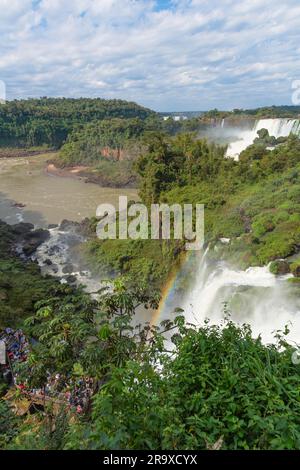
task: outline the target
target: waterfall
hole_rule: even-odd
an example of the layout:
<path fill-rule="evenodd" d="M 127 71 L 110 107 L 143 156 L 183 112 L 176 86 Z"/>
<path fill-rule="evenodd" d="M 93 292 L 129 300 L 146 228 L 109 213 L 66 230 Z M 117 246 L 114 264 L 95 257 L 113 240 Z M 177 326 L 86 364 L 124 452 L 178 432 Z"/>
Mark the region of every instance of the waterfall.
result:
<path fill-rule="evenodd" d="M 238 324 L 246 323 L 251 326 L 254 338 L 260 335 L 265 343 L 274 342 L 274 332 L 278 330 L 284 331 L 286 324 L 290 328 L 289 341 L 300 343 L 300 306 L 299 287 L 287 280 L 292 275 L 278 276 L 271 274 L 268 267 L 252 267 L 243 271 L 232 267 L 224 261 L 217 262 L 210 260 L 208 249 L 204 254 L 193 252 L 193 260 L 189 260 L 190 270 L 185 265 L 182 270 L 181 276 L 187 285 L 191 285 L 191 289 L 185 288 L 185 296 L 179 286 L 180 282 L 175 283 L 169 292 L 160 315 L 160 319 L 170 318 L 170 313 L 177 307 L 183 308 L 187 323 L 192 323 L 198 326 L 203 325 L 205 320 L 209 319 L 212 324 L 221 324 L 224 317 L 224 304 L 226 304 L 231 314 L 231 319 Z"/>
<path fill-rule="evenodd" d="M 256 121 L 253 129 L 248 131 L 241 131 L 238 136 L 239 140 L 233 142 L 229 145 L 226 153 L 226 157 L 231 157 L 238 161 L 240 153 L 253 143 L 257 136 L 257 132 L 262 129 L 267 129 L 270 136 L 274 136 L 276 138 L 289 136 L 292 133 L 296 135 L 300 136 L 300 119 L 261 119 Z"/>

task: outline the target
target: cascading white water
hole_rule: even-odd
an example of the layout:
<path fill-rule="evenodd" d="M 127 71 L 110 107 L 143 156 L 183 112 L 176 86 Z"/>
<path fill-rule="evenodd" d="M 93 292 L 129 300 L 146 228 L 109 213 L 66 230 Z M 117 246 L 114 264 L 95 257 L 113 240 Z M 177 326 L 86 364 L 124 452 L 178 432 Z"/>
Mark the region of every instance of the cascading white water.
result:
<path fill-rule="evenodd" d="M 43 274 L 49 274 L 60 279 L 62 283 L 70 282 L 79 285 L 85 285 L 85 292 L 95 292 L 99 290 L 102 285 L 100 278 L 95 277 L 83 264 L 78 248 L 86 239 L 74 229 L 63 230 L 56 227 L 49 230 L 50 234 L 50 238 L 41 245 L 33 256 L 40 266 Z"/>
<path fill-rule="evenodd" d="M 283 331 L 286 325 L 290 328 L 289 341 L 300 344 L 300 304 L 299 287 L 289 282 L 288 278 L 292 275 L 276 276 L 271 273 L 268 267 L 253 267 L 244 271 L 232 268 L 225 261 L 215 262 L 209 261 L 209 250 L 202 254 L 193 254 L 199 267 L 194 272 L 189 274 L 189 282 L 192 287 L 183 298 L 182 291 L 176 291 L 176 286 L 169 293 L 169 298 L 165 300 L 165 305 L 161 314 L 161 318 L 167 318 L 174 307 L 181 307 L 185 313 L 186 321 L 201 326 L 207 318 L 214 324 L 221 324 L 224 317 L 224 304 L 226 303 L 230 312 L 232 320 L 239 324 L 245 323 L 250 325 L 254 336 L 260 335 L 265 343 L 274 342 L 274 331 L 279 330 Z M 181 277 L 186 278 L 186 271 Z"/>
<path fill-rule="evenodd" d="M 274 136 L 276 138 L 289 136 L 292 133 L 296 135 L 300 136 L 300 119 L 259 119 L 255 124 L 253 129 L 249 131 L 241 131 L 237 137 L 240 139 L 229 144 L 226 154 L 226 157 L 230 157 L 238 160 L 240 153 L 253 143 L 257 136 L 257 132 L 262 129 L 267 129 L 270 136 Z"/>

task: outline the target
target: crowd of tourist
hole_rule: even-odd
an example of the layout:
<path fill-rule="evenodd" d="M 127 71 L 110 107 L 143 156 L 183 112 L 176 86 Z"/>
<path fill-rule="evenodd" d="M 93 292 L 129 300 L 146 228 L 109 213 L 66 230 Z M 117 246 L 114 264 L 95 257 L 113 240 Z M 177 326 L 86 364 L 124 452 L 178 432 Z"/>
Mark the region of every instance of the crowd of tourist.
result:
<path fill-rule="evenodd" d="M 29 344 L 25 336 L 21 330 L 14 330 L 11 328 L 6 328 L 0 335 L 0 340 L 5 342 L 8 359 L 13 362 L 17 361 L 19 362 L 23 362 L 27 360 L 27 356 L 29 352 Z"/>
<path fill-rule="evenodd" d="M 20 380 L 20 376 L 18 372 L 18 364 L 26 362 L 30 349 L 29 343 L 22 330 L 14 330 L 10 328 L 6 328 L 0 335 L 0 341 L 5 342 L 6 353 L 7 359 L 6 364 L 2 364 L 1 369 L 3 378 L 9 383 L 13 385 L 22 393 L 33 398 L 40 399 L 51 399 L 62 403 L 66 403 L 79 414 L 83 412 L 87 408 L 94 390 L 94 382 L 92 378 L 86 377 L 81 377 L 77 378 L 71 377 L 66 377 L 58 373 L 54 374 L 48 373 L 45 385 L 41 388 L 30 388 L 28 384 L 28 380 Z"/>

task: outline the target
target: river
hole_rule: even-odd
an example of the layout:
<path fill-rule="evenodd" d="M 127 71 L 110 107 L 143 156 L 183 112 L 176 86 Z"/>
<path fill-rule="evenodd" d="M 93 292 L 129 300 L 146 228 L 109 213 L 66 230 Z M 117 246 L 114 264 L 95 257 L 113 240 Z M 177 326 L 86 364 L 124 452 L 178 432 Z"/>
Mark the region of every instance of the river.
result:
<path fill-rule="evenodd" d="M 76 222 L 95 215 L 97 206 L 102 203 L 110 203 L 118 207 L 118 195 L 128 196 L 128 200 L 138 200 L 137 189 L 126 189 L 104 188 L 92 183 L 85 183 L 84 179 L 54 176 L 47 173 L 46 168 L 50 155 L 46 154 L 31 157 L 5 158 L 0 159 L 0 219 L 9 224 L 15 224 L 21 222 L 30 222 L 37 228 L 48 228 L 49 224 L 58 225 L 65 219 Z M 64 282 L 68 282 L 72 279 L 78 284 L 83 284 L 90 293 L 99 289 L 102 277 L 101 272 L 96 275 L 91 273 L 81 252 L 80 248 L 85 239 L 74 227 L 66 225 L 66 228 L 58 227 L 50 228 L 50 238 L 38 248 L 33 258 L 37 260 L 43 273 L 58 277 Z"/>
<path fill-rule="evenodd" d="M 86 183 L 82 180 L 76 178 L 52 176 L 46 172 L 46 161 L 50 159 L 49 154 L 30 157 L 0 159 L 0 218 L 11 225 L 21 221 L 33 223 L 36 227 L 46 227 L 50 224 L 58 224 L 64 219 L 79 221 L 86 217 L 95 216 L 97 206 L 102 203 L 111 203 L 117 207 L 119 195 L 127 196 L 129 200 L 138 199 L 137 190 L 131 188 L 127 189 L 104 188 L 92 183 Z M 19 206 L 24 203 L 25 207 L 15 206 L 16 202 Z"/>

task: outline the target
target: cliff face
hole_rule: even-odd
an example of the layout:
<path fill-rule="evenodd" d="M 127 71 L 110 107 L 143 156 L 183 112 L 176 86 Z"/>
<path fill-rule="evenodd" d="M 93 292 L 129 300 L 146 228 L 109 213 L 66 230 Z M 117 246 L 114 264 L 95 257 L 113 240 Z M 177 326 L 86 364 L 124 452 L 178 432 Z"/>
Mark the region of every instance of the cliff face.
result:
<path fill-rule="evenodd" d="M 101 149 L 101 156 L 110 160 L 121 161 L 125 159 L 126 151 L 125 153 L 124 149 L 120 148 L 115 149 L 110 147 L 105 147 Z"/>
<path fill-rule="evenodd" d="M 222 118 L 210 118 L 205 116 L 200 118 L 200 122 L 203 126 L 211 128 L 211 127 L 216 128 L 236 128 L 248 130 L 252 130 L 257 119 L 255 117 L 247 116 L 239 116 L 233 115 Z"/>
<path fill-rule="evenodd" d="M 130 160 L 134 160 L 145 150 L 140 142 L 137 141 L 130 142 L 122 147 L 115 148 L 108 146 L 103 147 L 100 151 L 101 156 L 109 160 L 119 161 Z"/>

